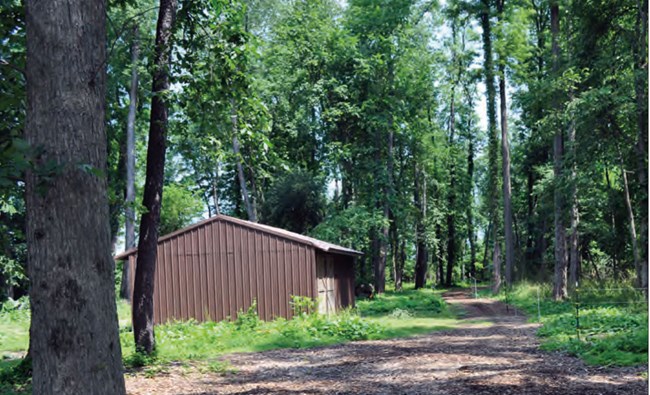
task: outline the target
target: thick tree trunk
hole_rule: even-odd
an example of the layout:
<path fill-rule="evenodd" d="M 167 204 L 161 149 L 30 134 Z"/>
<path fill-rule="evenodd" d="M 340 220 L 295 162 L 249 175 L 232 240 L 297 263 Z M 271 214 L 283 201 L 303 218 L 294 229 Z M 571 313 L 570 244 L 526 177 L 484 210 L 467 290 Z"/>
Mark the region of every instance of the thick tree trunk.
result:
<path fill-rule="evenodd" d="M 555 125 L 556 129 L 553 146 L 554 150 L 554 177 L 555 181 L 554 202 L 554 219 L 555 237 L 554 248 L 555 262 L 553 295 L 554 299 L 559 300 L 567 297 L 567 264 L 566 241 L 566 234 L 564 222 L 565 199 L 560 185 L 563 177 L 563 157 L 564 153 L 563 128 L 559 125 Z M 558 40 L 559 32 L 559 7 L 557 1 L 551 3 L 551 22 L 552 44 L 553 72 L 554 78 L 559 78 L 560 74 L 559 67 L 559 60 L 560 52 Z M 555 93 L 554 104 L 555 111 L 559 111 L 559 99 Z"/>
<path fill-rule="evenodd" d="M 257 222 L 256 210 L 253 207 L 248 189 L 246 183 L 243 165 L 243 159 L 240 150 L 240 144 L 237 137 L 238 131 L 238 117 L 236 104 L 234 99 L 231 99 L 231 114 L 232 136 L 233 152 L 235 156 L 238 178 L 240 186 L 242 198 L 244 202 L 246 209 L 249 221 L 253 222 Z"/>
<path fill-rule="evenodd" d="M 139 42 L 139 30 L 136 23 L 133 29 L 132 56 L 131 60 L 132 64 L 131 83 L 129 95 L 130 101 L 127 121 L 126 156 L 126 182 L 125 213 L 125 251 L 135 247 L 135 126 L 137 102 L 138 76 Z M 130 272 L 130 264 L 129 260 L 124 260 L 120 293 L 121 298 L 131 300 L 132 294 Z"/>
<path fill-rule="evenodd" d="M 26 173 L 26 236 L 31 308 L 30 355 L 32 359 L 32 391 L 36 394 L 125 394 L 114 287 L 114 263 L 111 257 L 111 238 L 106 176 L 107 150 L 105 126 L 106 49 L 106 3 L 102 1 L 56 0 L 45 2 L 28 0 L 26 4 L 27 61 L 26 68 L 27 111 L 25 133 L 30 146 L 41 150 L 32 170 Z"/>
<path fill-rule="evenodd" d="M 133 323 L 136 350 L 149 354 L 155 350 L 155 342 L 153 326 L 153 306 L 154 280 L 156 265 L 158 236 L 163 188 L 168 114 L 168 108 L 165 96 L 169 88 L 169 69 L 172 32 L 177 6 L 177 0 L 160 0 L 160 4 L 156 34 L 151 113 L 143 205 L 146 210 L 141 219 L 140 224 L 137 261 L 132 305 Z"/>

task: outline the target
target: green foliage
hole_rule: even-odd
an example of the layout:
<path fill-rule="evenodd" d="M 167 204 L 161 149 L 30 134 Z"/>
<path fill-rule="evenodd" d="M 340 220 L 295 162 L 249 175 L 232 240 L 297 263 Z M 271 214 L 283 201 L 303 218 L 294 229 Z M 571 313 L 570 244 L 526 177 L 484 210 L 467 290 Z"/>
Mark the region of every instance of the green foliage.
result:
<path fill-rule="evenodd" d="M 235 327 L 241 331 L 251 331 L 255 329 L 260 325 L 260 321 L 259 317 L 257 313 L 257 303 L 255 299 L 253 299 L 252 303 L 246 312 L 241 310 L 238 312 L 236 320 L 234 322 Z"/>
<path fill-rule="evenodd" d="M 291 298 L 290 305 L 294 316 L 299 316 L 310 315 L 316 313 L 317 309 L 317 302 L 309 297 L 297 295 L 292 295 Z"/>
<path fill-rule="evenodd" d="M 325 213 L 326 205 L 323 183 L 322 179 L 307 172 L 298 170 L 277 178 L 271 186 L 266 195 L 266 199 L 262 208 L 262 221 L 266 224 L 278 227 L 302 234 L 307 232 L 320 223 Z"/>
<path fill-rule="evenodd" d="M 648 364 L 648 311 L 643 294 L 630 287 L 620 286 L 600 289 L 594 284 L 588 284 L 579 290 L 579 296 L 574 296 L 573 300 L 558 302 L 551 300 L 551 287 L 525 283 L 518 285 L 507 293 L 502 292 L 499 296 L 502 300 L 506 299 L 517 307 L 523 309 L 533 320 L 537 321 L 538 307 L 537 291 L 540 291 L 539 309 L 543 326 L 539 329 L 538 334 L 543 339 L 542 348 L 549 350 L 561 350 L 580 357 L 590 364 L 601 365 L 616 365 L 620 366 Z M 577 336 L 576 304 L 579 306 L 580 340 Z"/>
<path fill-rule="evenodd" d="M 187 186 L 174 184 L 169 184 L 164 186 L 163 198 L 160 219 L 160 234 L 165 235 L 189 225 L 202 215 L 204 206 L 199 197 L 192 193 Z"/>
<path fill-rule="evenodd" d="M 420 289 L 401 292 L 387 292 L 383 294 L 376 295 L 374 299 L 370 300 L 362 300 L 357 303 L 358 308 L 363 316 L 392 315 L 396 315 L 396 318 L 403 318 L 408 315 L 417 316 L 427 316 L 444 315 L 447 311 L 446 304 L 439 294 L 433 292 L 427 289 Z"/>
<path fill-rule="evenodd" d="M 21 359 L 6 360 L 2 359 L 0 362 L 0 394 L 5 395 L 27 394 L 31 392 L 31 359 Z"/>
<path fill-rule="evenodd" d="M 4 351 L 12 353 L 21 352 L 27 349 L 29 342 L 29 332 L 30 310 L 29 300 L 26 296 L 16 300 L 9 299 L 0 305 L 0 358 L 3 358 L 2 352 Z"/>

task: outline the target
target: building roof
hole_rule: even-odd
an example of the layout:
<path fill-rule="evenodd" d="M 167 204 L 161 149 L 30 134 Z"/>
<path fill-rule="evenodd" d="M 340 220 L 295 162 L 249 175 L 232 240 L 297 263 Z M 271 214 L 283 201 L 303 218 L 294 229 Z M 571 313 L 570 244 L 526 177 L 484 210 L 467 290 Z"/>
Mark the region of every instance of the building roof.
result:
<path fill-rule="evenodd" d="M 355 250 L 292 232 L 283 229 L 239 219 L 224 215 L 217 215 L 158 238 L 158 243 L 175 237 L 179 235 L 204 226 L 212 222 L 221 221 L 229 222 L 240 226 L 270 234 L 311 246 L 319 250 L 326 252 L 330 252 L 347 255 L 358 256 L 363 255 L 363 253 Z M 132 248 L 121 253 L 115 256 L 115 260 L 122 260 L 138 252 L 136 248 Z"/>

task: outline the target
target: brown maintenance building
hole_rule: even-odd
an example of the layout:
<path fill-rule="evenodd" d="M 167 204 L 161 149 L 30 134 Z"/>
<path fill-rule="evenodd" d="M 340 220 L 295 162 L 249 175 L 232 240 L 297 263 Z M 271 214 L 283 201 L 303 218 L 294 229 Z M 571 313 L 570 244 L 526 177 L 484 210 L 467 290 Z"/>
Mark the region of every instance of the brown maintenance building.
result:
<path fill-rule="evenodd" d="M 291 318 L 292 312 L 289 303 L 293 294 L 318 299 L 320 312 L 327 314 L 349 306 L 354 306 L 354 261 L 360 252 L 281 229 L 242 220 L 223 215 L 218 215 L 159 238 L 154 293 L 154 323 L 162 323 L 172 320 L 222 320 L 228 317 L 236 317 L 238 311 L 248 309 L 255 298 L 259 316 L 266 321 L 277 317 Z M 130 260 L 131 291 L 135 274 L 137 249 L 132 249 L 115 256 L 116 260 Z"/>

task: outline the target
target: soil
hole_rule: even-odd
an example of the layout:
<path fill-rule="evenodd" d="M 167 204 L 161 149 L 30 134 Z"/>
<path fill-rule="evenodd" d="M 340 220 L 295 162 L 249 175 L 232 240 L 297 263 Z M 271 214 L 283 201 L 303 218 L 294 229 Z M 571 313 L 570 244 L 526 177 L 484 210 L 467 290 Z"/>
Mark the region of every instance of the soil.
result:
<path fill-rule="evenodd" d="M 228 355 L 222 359 L 229 361 L 236 372 L 227 374 L 201 373 L 196 367 L 170 366 L 165 373 L 147 379 L 142 372 L 126 376 L 127 392 L 133 395 L 156 394 L 421 394 L 563 394 L 648 394 L 648 380 L 641 375 L 648 367 L 624 368 L 589 367 L 576 358 L 564 354 L 540 351 L 535 332 L 538 325 L 529 323 L 521 313 L 502 303 L 486 299 L 473 299 L 466 290 L 448 291 L 444 296 L 448 303 L 456 306 L 466 313 L 461 328 L 413 337 L 387 340 L 354 342 L 335 346 L 306 349 L 285 349 L 257 353 Z"/>

